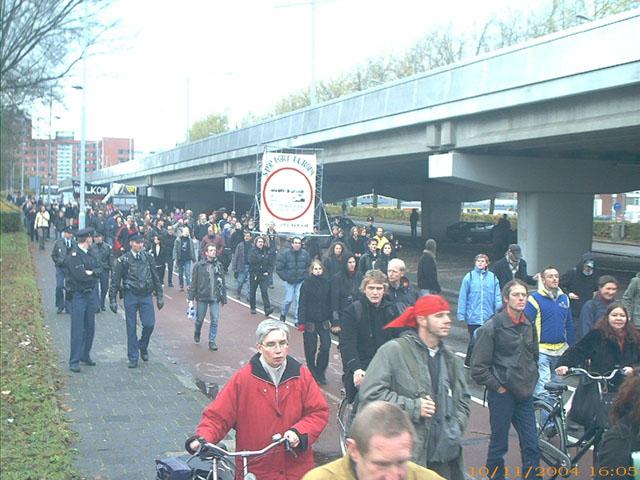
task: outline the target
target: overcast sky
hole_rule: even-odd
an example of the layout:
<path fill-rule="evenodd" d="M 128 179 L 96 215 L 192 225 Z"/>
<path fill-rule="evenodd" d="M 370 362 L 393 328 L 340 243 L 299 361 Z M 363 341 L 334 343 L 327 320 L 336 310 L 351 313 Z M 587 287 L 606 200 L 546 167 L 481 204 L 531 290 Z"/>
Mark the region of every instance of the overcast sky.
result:
<path fill-rule="evenodd" d="M 119 41 L 100 48 L 109 52 L 91 57 L 87 64 L 87 138 L 116 137 L 134 137 L 137 151 L 164 150 L 184 141 L 188 118 L 190 123 L 211 113 L 226 112 L 234 123 L 249 112 L 260 113 L 270 108 L 283 96 L 308 86 L 311 73 L 311 8 L 307 0 L 187 0 L 179 2 L 167 0 L 119 0 L 109 11 L 109 17 L 121 19 L 117 31 L 111 34 L 119 37 Z M 319 80 L 331 78 L 364 62 L 368 57 L 401 53 L 435 24 L 454 24 L 457 29 L 467 28 L 506 8 L 529 9 L 532 2 L 520 0 L 448 0 L 443 2 L 431 0 L 319 0 L 316 6 L 317 44 L 316 75 Z M 55 105 L 53 130 L 74 131 L 77 139 L 80 135 L 81 92 L 70 87 L 81 82 L 81 68 L 76 68 L 67 82 L 65 105 Z M 48 136 L 48 110 L 35 112 L 36 136 Z"/>

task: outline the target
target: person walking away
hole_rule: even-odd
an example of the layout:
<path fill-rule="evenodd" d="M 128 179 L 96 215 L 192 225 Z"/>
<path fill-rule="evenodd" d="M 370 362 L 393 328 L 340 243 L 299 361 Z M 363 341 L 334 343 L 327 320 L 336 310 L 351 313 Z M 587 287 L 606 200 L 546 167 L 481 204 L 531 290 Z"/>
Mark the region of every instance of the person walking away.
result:
<path fill-rule="evenodd" d="M 428 239 L 425 243 L 425 248 L 418 264 L 417 271 L 417 283 L 420 295 L 437 294 L 441 293 L 441 288 L 438 281 L 437 265 L 436 260 L 436 252 L 437 244 L 434 239 Z"/>
<path fill-rule="evenodd" d="M 494 274 L 488 270 L 489 260 L 487 254 L 478 254 L 475 258 L 475 268 L 466 274 L 460 287 L 457 316 L 459 321 L 464 321 L 467 325 L 468 333 L 470 338 L 464 363 L 465 367 L 469 368 L 471 355 L 473 348 L 475 331 L 479 328 L 497 312 L 502 305 L 502 300 L 498 281 Z"/>
<path fill-rule="evenodd" d="M 164 305 L 163 292 L 161 283 L 151 257 L 143 249 L 144 240 L 141 234 L 136 234 L 130 238 L 130 247 L 127 253 L 118 258 L 114 266 L 109 293 L 110 308 L 113 313 L 118 313 L 117 295 L 120 294 L 124 301 L 127 337 L 127 346 L 128 368 L 137 368 L 139 357 L 145 362 L 149 359 L 148 349 L 149 341 L 155 325 L 155 314 L 152 301 L 152 292 L 156 297 L 156 302 L 158 310 L 162 309 Z M 141 337 L 137 337 L 137 326 L 138 316 L 142 326 Z"/>
<path fill-rule="evenodd" d="M 419 215 L 416 208 L 413 208 L 409 218 L 410 221 L 411 237 L 417 237 L 417 224 L 419 219 Z"/>
<path fill-rule="evenodd" d="M 296 306 L 294 313 L 294 324 L 298 326 L 298 308 L 300 291 L 303 281 L 306 277 L 308 268 L 311 261 L 308 252 L 302 249 L 302 242 L 301 238 L 296 236 L 292 238 L 290 247 L 279 254 L 276 260 L 276 272 L 281 279 L 285 282 L 285 298 L 281 307 L 280 321 L 285 322 L 289 309 L 295 300 Z"/>
<path fill-rule="evenodd" d="M 98 300 L 98 307 L 97 311 L 106 311 L 105 300 L 108 293 L 110 277 L 114 260 L 113 252 L 111 246 L 104 242 L 104 236 L 102 232 L 96 230 L 93 235 L 93 243 L 88 251 L 97 261 L 100 267 L 100 271 L 96 274 L 98 279 L 96 292 Z"/>
<path fill-rule="evenodd" d="M 625 377 L 631 375 L 635 366 L 640 366 L 640 333 L 631 325 L 628 312 L 621 302 L 615 302 L 610 304 L 592 330 L 560 357 L 555 373 L 561 376 L 565 376 L 571 367 L 581 367 L 593 372 L 606 374 L 617 368 L 622 368 L 623 374 L 618 373 L 609 383 L 609 393 L 617 392 Z M 596 417 L 599 413 L 596 405 L 600 403 L 596 383 L 581 382 L 574 395 L 568 418 L 586 428 L 591 427 L 596 421 Z"/>
<path fill-rule="evenodd" d="M 419 298 L 414 306 L 410 306 L 398 317 L 386 325 L 385 329 L 392 328 L 403 329 L 400 337 L 389 341 L 380 347 L 370 363 L 359 394 L 362 406 L 379 399 L 398 405 L 408 413 L 416 431 L 416 441 L 414 445 L 413 457 L 417 464 L 430 469 L 450 480 L 464 480 L 462 452 L 462 439 L 470 412 L 470 398 L 463 369 L 453 352 L 445 345 L 444 340 L 448 335 L 451 324 L 449 303 L 437 294 Z"/>
<path fill-rule="evenodd" d="M 39 210 L 35 217 L 34 224 L 34 228 L 38 231 L 39 247 L 40 250 L 45 250 L 45 242 L 48 235 L 49 226 L 50 220 L 50 215 L 45 206 L 41 205 Z"/>
<path fill-rule="evenodd" d="M 256 330 L 256 354 L 232 376 L 215 398 L 205 409 L 195 435 L 186 440 L 185 447 L 189 453 L 194 453 L 204 441 L 216 443 L 222 440 L 232 427 L 236 432 L 236 451 L 260 449 L 271 443 L 273 434 L 280 434 L 290 442 L 293 452 L 287 451 L 283 445 L 278 447 L 265 456 L 252 459 L 250 463 L 252 473 L 261 480 L 297 480 L 314 467 L 314 459 L 312 447 L 328 423 L 329 408 L 323 395 L 308 369 L 288 354 L 289 332 L 287 325 L 276 320 L 266 319 L 259 324 Z M 236 462 L 236 472 L 242 472 L 242 462 L 239 458 Z"/>
<path fill-rule="evenodd" d="M 477 337 L 471 359 L 471 376 L 477 384 L 486 387 L 491 433 L 487 456 L 486 466 L 490 474 L 489 478 L 495 480 L 503 480 L 505 476 L 504 457 L 508 450 L 510 427 L 512 423 L 518 435 L 522 464 L 522 478 L 535 478 L 540 459 L 533 403 L 533 395 L 538 378 L 538 359 L 539 353 L 536 329 L 524 312 L 527 301 L 527 287 L 525 283 L 516 279 L 507 283 L 502 291 L 502 295 L 505 307 L 481 327 L 477 331 Z"/>
<path fill-rule="evenodd" d="M 359 479 L 380 480 L 390 479 L 405 480 L 445 480 L 440 475 L 411 461 L 416 441 L 416 433 L 412 423 L 405 412 L 395 404 L 382 401 L 376 401 L 370 403 L 359 412 L 352 425 L 350 436 L 347 440 L 347 453 L 342 457 L 329 463 L 317 467 L 306 474 L 302 480 L 355 480 Z"/>
<path fill-rule="evenodd" d="M 608 275 L 603 275 L 598 280 L 598 290 L 595 296 L 584 304 L 581 310 L 579 322 L 581 329 L 581 334 L 577 338 L 578 340 L 589 333 L 599 319 L 603 317 L 604 313 L 610 304 L 615 301 L 619 286 L 618 282 L 615 277 Z"/>
<path fill-rule="evenodd" d="M 312 260 L 309 270 L 309 274 L 301 286 L 298 311 L 300 324 L 304 326 L 303 340 L 305 357 L 307 366 L 318 383 L 322 385 L 327 385 L 325 373 L 328 365 L 331 342 L 330 334 L 331 322 L 331 309 L 330 286 L 328 279 L 324 276 L 325 268 L 319 260 Z"/>
<path fill-rule="evenodd" d="M 181 235 L 176 238 L 173 249 L 173 255 L 178 272 L 179 290 L 184 291 L 185 284 L 187 289 L 190 287 L 191 281 L 192 262 L 196 260 L 195 253 L 195 249 L 190 237 L 190 231 L 188 227 L 183 226 Z"/>
<path fill-rule="evenodd" d="M 244 285 L 249 281 L 250 274 L 249 273 L 249 257 L 250 253 L 253 248 L 251 231 L 246 230 L 244 234 L 243 242 L 237 245 L 233 257 L 231 267 L 234 273 L 234 277 L 237 282 L 236 295 L 239 300 L 241 298 Z"/>
<path fill-rule="evenodd" d="M 196 263 L 193 269 L 192 280 L 188 293 L 188 305 L 192 308 L 194 299 L 197 303 L 194 337 L 195 344 L 200 342 L 202 326 L 208 309 L 210 317 L 208 344 L 211 351 L 217 351 L 218 347 L 216 341 L 220 316 L 220 308 L 227 303 L 226 287 L 223 266 L 217 258 L 217 247 L 213 244 L 208 244 L 204 250 L 205 258 Z"/>
<path fill-rule="evenodd" d="M 96 365 L 90 355 L 95 332 L 95 316 L 97 308 L 97 289 L 98 279 L 102 269 L 96 258 L 89 253 L 92 242 L 93 229 L 81 229 L 76 234 L 77 244 L 72 247 L 70 254 L 66 256 L 63 266 L 71 298 L 71 320 L 69 369 L 75 373 L 81 372 L 80 363 L 90 366 Z"/>
<path fill-rule="evenodd" d="M 56 274 L 56 289 L 55 294 L 57 314 L 60 314 L 65 311 L 70 314 L 70 303 L 65 290 L 65 270 L 63 265 L 66 257 L 71 251 L 76 242 L 73 239 L 73 231 L 71 227 L 64 227 L 62 237 L 54 242 L 54 244 L 51 255 L 55 268 Z"/>
<path fill-rule="evenodd" d="M 634 278 L 630 282 L 623 295 L 623 302 L 631 317 L 631 322 L 635 327 L 636 329 L 640 330 L 640 272 L 638 272 Z"/>
<path fill-rule="evenodd" d="M 265 316 L 269 316 L 273 311 L 269 297 L 269 282 L 270 284 L 273 268 L 273 257 L 266 244 L 267 242 L 266 237 L 258 236 L 254 242 L 254 246 L 249 253 L 249 264 L 250 310 L 252 314 L 256 314 L 256 297 L 258 286 L 260 289 L 263 304 Z"/>
<path fill-rule="evenodd" d="M 535 390 L 535 396 L 544 400 L 547 396 L 544 385 L 550 381 L 559 381 L 560 377 L 555 373 L 555 369 L 562 354 L 571 346 L 575 345 L 574 327 L 568 297 L 559 287 L 559 270 L 553 266 L 548 266 L 541 271 L 538 291 L 529 296 L 524 314 L 534 323 L 539 341 L 539 378 Z"/>

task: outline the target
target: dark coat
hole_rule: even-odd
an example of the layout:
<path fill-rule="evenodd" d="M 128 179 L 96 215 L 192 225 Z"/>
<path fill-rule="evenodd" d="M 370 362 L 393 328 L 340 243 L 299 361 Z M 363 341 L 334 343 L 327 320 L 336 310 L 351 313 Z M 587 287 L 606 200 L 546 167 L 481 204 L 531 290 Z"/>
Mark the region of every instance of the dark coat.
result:
<path fill-rule="evenodd" d="M 593 329 L 575 345 L 567 350 L 559 360 L 558 366 L 579 367 L 585 367 L 590 371 L 605 374 L 617 367 L 631 366 L 636 367 L 640 366 L 640 345 L 629 340 L 625 341 L 622 350 L 616 341 L 605 337 L 601 329 Z M 624 378 L 621 374 L 613 378 L 612 384 L 616 390 Z M 586 365 L 589 360 L 591 365 Z"/>
<path fill-rule="evenodd" d="M 331 313 L 330 286 L 329 281 L 323 276 L 309 275 L 304 281 L 301 288 L 299 300 L 298 313 L 300 323 L 310 323 L 321 324 L 325 322 L 330 321 L 332 317 Z"/>
<path fill-rule="evenodd" d="M 352 276 L 347 273 L 345 269 L 333 276 L 331 280 L 331 303 L 333 314 L 333 325 L 338 326 L 342 324 L 342 316 L 345 309 L 352 303 L 361 297 L 361 293 L 359 289 L 363 276 L 357 269 Z"/>
<path fill-rule="evenodd" d="M 608 430 L 604 435 L 601 442 L 598 447 L 598 468 L 594 471 L 598 474 L 595 478 L 598 480 L 609 480 L 614 478 L 624 480 L 631 480 L 635 478 L 630 467 L 633 463 L 631 457 L 632 452 L 640 451 L 640 426 L 632 420 L 631 415 L 624 416 Z M 622 476 L 615 473 L 626 473 Z"/>
<path fill-rule="evenodd" d="M 529 285 L 536 285 L 536 281 L 527 272 L 527 262 L 523 259 L 519 260 L 518 268 L 514 277 L 506 255 L 491 265 L 490 269 L 494 274 L 497 277 L 501 290 L 507 283 L 515 278 L 521 280 Z"/>
<path fill-rule="evenodd" d="M 276 271 L 279 277 L 284 281 L 291 284 L 301 283 L 306 278 L 308 269 L 310 264 L 310 257 L 308 252 L 302 249 L 296 252 L 292 248 L 288 248 L 279 254 L 276 261 Z"/>
<path fill-rule="evenodd" d="M 260 249 L 254 246 L 250 251 L 249 256 L 249 271 L 254 275 L 259 276 L 263 276 L 266 274 L 271 274 L 273 267 L 273 256 L 266 246 Z"/>
<path fill-rule="evenodd" d="M 560 279 L 560 287 L 566 294 L 575 293 L 580 298 L 571 300 L 571 310 L 574 318 L 579 318 L 580 313 L 583 306 L 586 302 L 593 298 L 593 294 L 597 291 L 598 287 L 597 283 L 599 275 L 594 268 L 593 274 L 589 276 L 584 275 L 583 270 L 584 263 L 588 261 L 593 261 L 593 255 L 586 252 L 576 266 L 563 274 Z"/>
<path fill-rule="evenodd" d="M 227 303 L 226 287 L 223 266 L 216 258 L 213 262 L 202 260 L 195 264 L 192 273 L 192 278 L 188 293 L 188 300 L 205 301 L 217 301 L 223 304 Z"/>
<path fill-rule="evenodd" d="M 434 257 L 428 253 L 424 253 L 419 261 L 417 269 L 417 285 L 420 290 L 428 290 L 432 293 L 439 293 L 442 291 L 438 281 L 437 266 Z"/>

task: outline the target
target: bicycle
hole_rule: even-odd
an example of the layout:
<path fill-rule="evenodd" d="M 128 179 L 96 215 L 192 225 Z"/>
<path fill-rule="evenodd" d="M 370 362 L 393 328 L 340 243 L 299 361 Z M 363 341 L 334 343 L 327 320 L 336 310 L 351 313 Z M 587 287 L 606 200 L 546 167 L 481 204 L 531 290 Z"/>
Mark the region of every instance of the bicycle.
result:
<path fill-rule="evenodd" d="M 346 446 L 346 442 L 349 437 L 351 425 L 357 412 L 358 404 L 358 395 L 356 395 L 354 400 L 350 403 L 344 387 L 341 391 L 341 396 L 342 398 L 339 404 L 336 416 L 337 422 L 339 429 L 339 442 L 342 455 L 345 455 L 347 451 Z"/>
<path fill-rule="evenodd" d="M 618 373 L 623 371 L 616 369 L 606 375 L 595 375 L 581 368 L 573 368 L 568 370 L 567 375 L 583 375 L 597 383 L 599 396 L 602 403 L 603 413 L 592 426 L 586 428 L 582 436 L 576 441 L 569 441 L 566 424 L 566 413 L 563 402 L 563 393 L 569 389 L 565 383 L 549 382 L 544 387 L 551 398 L 551 404 L 546 400 L 534 400 L 534 412 L 538 442 L 542 459 L 553 470 L 554 474 L 550 479 L 554 479 L 559 476 L 564 478 L 577 471 L 577 465 L 581 458 L 593 447 L 595 456 L 595 451 L 606 429 L 606 415 L 605 411 L 609 405 L 605 404 L 603 394 L 608 393 L 608 382 Z M 569 448 L 577 448 L 576 455 L 570 456 Z"/>
<path fill-rule="evenodd" d="M 295 455 L 286 438 L 279 434 L 274 434 L 270 444 L 259 450 L 253 451 L 241 451 L 231 452 L 220 446 L 206 442 L 202 443 L 196 452 L 192 455 L 185 455 L 156 461 L 157 480 L 180 480 L 184 479 L 203 480 L 231 480 L 235 478 L 236 467 L 235 458 L 242 458 L 242 480 L 256 480 L 256 475 L 250 472 L 248 462 L 250 457 L 256 457 L 264 455 L 280 445 L 284 445 L 285 449 Z"/>

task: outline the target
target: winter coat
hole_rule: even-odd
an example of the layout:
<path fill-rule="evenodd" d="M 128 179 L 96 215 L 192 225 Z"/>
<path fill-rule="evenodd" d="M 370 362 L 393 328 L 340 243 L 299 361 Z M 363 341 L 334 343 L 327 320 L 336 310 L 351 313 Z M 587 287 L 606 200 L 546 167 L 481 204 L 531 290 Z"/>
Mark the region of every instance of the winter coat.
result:
<path fill-rule="evenodd" d="M 467 273 L 463 279 L 460 289 L 459 295 L 457 316 L 459 321 L 464 321 L 470 325 L 482 325 L 494 315 L 500 308 L 502 304 L 501 292 L 498 281 L 494 274 L 490 271 L 473 268 L 475 269 Z"/>
<path fill-rule="evenodd" d="M 510 281 L 514 279 L 518 279 L 530 285 L 536 285 L 536 282 L 532 276 L 528 275 L 527 270 L 527 262 L 523 259 L 519 260 L 517 269 L 515 275 L 513 274 L 510 263 L 506 256 L 504 256 L 491 265 L 491 270 L 497 278 L 501 289 Z"/>
<path fill-rule="evenodd" d="M 361 255 L 365 253 L 366 247 L 365 237 L 358 236 L 354 239 L 353 236 L 349 236 L 346 241 L 349 249 L 354 255 Z"/>
<path fill-rule="evenodd" d="M 423 290 L 428 290 L 432 293 L 441 293 L 441 288 L 438 281 L 437 266 L 434 257 L 429 253 L 424 253 L 419 261 L 417 269 L 417 281 L 418 289 Z"/>
<path fill-rule="evenodd" d="M 206 302 L 217 301 L 224 305 L 227 301 L 225 278 L 222 264 L 216 259 L 213 262 L 203 260 L 196 263 L 193 268 L 192 272 L 191 283 L 188 292 L 188 300 L 193 301 L 193 300 Z"/>
<path fill-rule="evenodd" d="M 61 268 L 66 257 L 70 253 L 72 249 L 76 244 L 75 240 L 70 240 L 70 246 L 68 249 L 66 245 L 66 240 L 63 238 L 55 240 L 52 251 L 51 256 L 55 266 Z"/>
<path fill-rule="evenodd" d="M 271 273 L 273 268 L 273 256 L 266 246 L 260 249 L 254 246 L 249 253 L 249 270 L 251 274 L 260 277 L 272 274 Z"/>
<path fill-rule="evenodd" d="M 303 480 L 357 480 L 353 469 L 350 455 L 346 454 L 344 456 L 332 462 L 320 466 L 316 468 L 303 477 Z M 407 473 L 406 480 L 446 480 L 436 473 L 410 461 L 406 464 L 408 468 Z"/>
<path fill-rule="evenodd" d="M 342 324 L 342 316 L 346 307 L 361 297 L 361 293 L 359 289 L 362 279 L 362 273 L 356 270 L 350 276 L 345 267 L 342 271 L 333 276 L 331 280 L 331 295 L 332 321 L 332 325 L 339 326 Z"/>
<path fill-rule="evenodd" d="M 408 415 L 416 430 L 416 440 L 413 447 L 413 461 L 427 468 L 430 462 L 449 462 L 460 458 L 462 453 L 461 442 L 470 412 L 470 397 L 461 363 L 442 342 L 435 359 L 441 362 L 441 373 L 438 379 L 438 392 L 434 391 L 429 365 L 430 359 L 429 349 L 419 337 L 415 330 L 411 329 L 402 333 L 401 338 L 394 339 L 381 346 L 372 360 L 362 383 L 359 395 L 362 407 L 371 402 L 380 400 L 392 403 L 398 406 Z M 428 394 L 436 403 L 436 415 L 428 420 L 420 416 L 421 399 Z M 460 467 L 457 478 L 465 479 Z M 436 445 L 429 445 L 429 440 L 437 439 Z"/>
<path fill-rule="evenodd" d="M 245 266 L 249 264 L 249 260 L 251 252 L 254 248 L 252 243 L 249 241 L 244 241 L 244 240 L 236 246 L 231 264 L 231 268 L 233 272 L 238 273 L 244 270 Z"/>
<path fill-rule="evenodd" d="M 570 309 L 568 296 L 559 289 L 557 298 L 553 298 L 543 289 L 541 289 L 529 296 L 524 312 L 528 319 L 534 323 L 539 341 L 539 345 L 541 350 L 557 351 L 565 348 L 567 344 L 572 347 L 575 343 L 575 335 L 572 314 Z"/>
<path fill-rule="evenodd" d="M 185 237 L 181 235 L 176 237 L 173 248 L 173 257 L 175 261 L 178 265 L 183 264 L 188 261 L 192 261 L 192 262 L 197 260 L 195 252 L 195 248 L 191 237 Z M 182 247 L 182 243 L 183 239 L 187 241 L 187 254 L 183 256 Z"/>
<path fill-rule="evenodd" d="M 103 271 L 111 271 L 114 262 L 114 258 L 112 249 L 110 245 L 104 242 L 100 244 L 95 243 L 89 248 L 89 253 L 96 258 Z"/>
<path fill-rule="evenodd" d="M 623 302 L 628 311 L 631 316 L 632 323 L 640 330 L 640 271 L 630 282 L 628 287 L 623 295 Z"/>
<path fill-rule="evenodd" d="M 125 292 L 129 291 L 137 295 L 142 296 L 149 295 L 153 292 L 155 296 L 161 298 L 163 294 L 162 285 L 156 268 L 153 260 L 148 253 L 141 251 L 139 260 L 135 259 L 133 252 L 130 251 L 119 257 L 115 263 L 111 278 L 111 282 L 109 290 L 109 296 L 110 302 L 116 301 L 118 292 Z"/>
<path fill-rule="evenodd" d="M 363 274 L 372 269 L 376 268 L 376 260 L 379 255 L 371 253 L 369 250 L 368 252 L 364 254 L 359 258 L 358 263 L 358 270 Z M 386 270 L 384 273 L 386 274 Z"/>
<path fill-rule="evenodd" d="M 400 315 L 405 311 L 407 307 L 415 305 L 415 303 L 419 297 L 418 291 L 410 283 L 407 277 L 401 277 L 400 284 L 396 287 L 389 285 L 387 292 L 387 296 L 394 305 L 395 307 L 395 315 L 396 317 Z"/>
<path fill-rule="evenodd" d="M 583 337 L 593 329 L 598 320 L 605 316 L 606 311 L 611 302 L 607 303 L 604 301 L 600 295 L 596 294 L 594 298 L 586 302 L 583 306 L 580 312 L 579 323 L 581 331 L 580 337 Z"/>
<path fill-rule="evenodd" d="M 496 392 L 502 386 L 519 399 L 524 399 L 533 394 L 539 376 L 538 369 L 539 350 L 537 336 L 532 322 L 526 317 L 522 325 L 515 325 L 506 310 L 502 310 L 476 331 L 475 342 L 470 362 L 471 368 L 471 376 L 475 382 Z"/>
<path fill-rule="evenodd" d="M 594 329 L 587 334 L 574 346 L 568 349 L 559 359 L 558 366 L 579 367 L 602 374 L 607 374 L 615 368 L 628 366 L 635 367 L 640 367 L 640 345 L 627 338 L 621 348 L 617 341 L 606 337 L 601 329 Z M 612 381 L 612 385 L 617 389 L 624 379 L 624 375 L 618 374 Z"/>
<path fill-rule="evenodd" d="M 387 275 L 388 264 L 391 259 L 394 258 L 393 256 L 380 252 L 373 263 L 373 268 L 381 271 Z"/>
<path fill-rule="evenodd" d="M 200 244 L 201 248 L 201 254 L 204 259 L 206 248 L 207 245 L 212 244 L 216 246 L 216 252 L 217 256 L 223 255 L 224 251 L 225 244 L 223 236 L 219 234 L 215 234 L 212 236 L 208 234 L 202 237 Z"/>
<path fill-rule="evenodd" d="M 331 278 L 337 273 L 343 270 L 343 269 L 346 264 L 347 259 L 351 256 L 351 252 L 347 251 L 345 244 L 341 242 L 337 242 L 343 247 L 342 253 L 339 258 L 332 253 L 335 243 L 330 246 L 329 251 L 323 262 L 326 277 Z"/>
<path fill-rule="evenodd" d="M 160 247 L 158 251 L 155 244 L 152 245 L 148 251 L 148 252 L 153 258 L 156 266 L 164 265 L 167 261 L 167 252 L 165 247 L 160 242 Z"/>
<path fill-rule="evenodd" d="M 290 429 L 295 431 L 300 438 L 300 445 L 295 450 L 297 456 L 285 451 L 284 446 L 279 446 L 267 455 L 250 459 L 251 470 L 260 480 L 297 480 L 314 467 L 312 446 L 328 423 L 329 408 L 323 395 L 309 370 L 289 355 L 285 370 L 278 386 L 275 386 L 270 376 L 265 370 L 256 354 L 248 363 L 233 375 L 216 397 L 205 409 L 196 433 L 212 443 L 220 442 L 232 427 L 236 432 L 236 450 L 260 450 L 271 442 L 272 434 L 281 434 Z M 236 464 L 236 470 L 241 476 L 241 459 Z"/>
<path fill-rule="evenodd" d="M 308 269 L 311 261 L 309 254 L 306 250 L 301 249 L 296 252 L 291 248 L 289 248 L 277 255 L 276 266 L 276 271 L 279 277 L 284 281 L 290 284 L 296 284 L 301 282 L 306 278 Z"/>
<path fill-rule="evenodd" d="M 323 276 L 309 275 L 303 282 L 300 292 L 298 311 L 299 321 L 301 323 L 327 324 L 332 319 L 331 309 L 330 286 L 329 281 Z"/>
<path fill-rule="evenodd" d="M 630 467 L 634 465 L 631 456 L 633 452 L 640 451 L 640 425 L 632 419 L 630 413 L 620 419 L 606 431 L 598 447 L 598 464 L 595 472 L 597 473 L 596 480 L 609 480 L 614 478 L 620 480 L 632 480 L 638 477 Z"/>
<path fill-rule="evenodd" d="M 579 318 L 582 307 L 587 301 L 593 298 L 593 294 L 598 290 L 598 273 L 594 270 L 592 274 L 588 276 L 584 275 L 583 270 L 584 264 L 588 261 L 594 261 L 592 253 L 588 252 L 583 255 L 576 266 L 563 274 L 560 279 L 560 288 L 568 294 L 573 293 L 580 297 L 571 301 L 571 309 L 573 317 Z"/>

